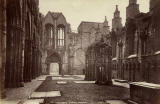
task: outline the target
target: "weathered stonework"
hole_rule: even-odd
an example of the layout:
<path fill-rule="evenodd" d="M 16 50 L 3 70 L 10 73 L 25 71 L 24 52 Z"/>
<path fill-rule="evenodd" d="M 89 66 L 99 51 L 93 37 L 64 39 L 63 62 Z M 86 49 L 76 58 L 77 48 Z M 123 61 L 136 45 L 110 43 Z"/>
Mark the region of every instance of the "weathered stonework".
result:
<path fill-rule="evenodd" d="M 6 0 L 1 0 L 0 3 L 1 7 L 0 5 L 0 17 L 1 15 L 0 22 L 0 98 L 4 98 L 5 96 L 5 85 L 4 87 L 5 81 L 5 71 L 6 57 Z"/>
<path fill-rule="evenodd" d="M 113 66 L 114 78 L 122 79 L 130 81 L 145 81 L 151 83 L 158 83 L 160 82 L 159 73 L 160 73 L 159 68 L 159 49 L 160 51 L 159 46 L 160 46 L 159 41 L 160 39 L 158 35 L 159 33 L 159 27 L 160 25 L 158 21 L 159 21 L 159 13 L 160 9 L 158 5 L 160 4 L 158 1 L 155 1 L 151 0 L 152 4 L 151 2 L 150 6 L 155 9 L 149 9 L 151 10 L 147 13 L 138 13 L 137 9 L 132 8 L 131 12 L 132 11 L 136 11 L 132 13 L 135 15 L 130 17 L 132 17 L 133 18 L 128 18 L 125 25 L 125 28 L 122 28 L 120 34 L 121 32 L 122 36 L 120 39 L 118 33 L 120 32 L 116 32 L 112 31 L 112 48 L 114 55 L 113 53 L 114 57 L 116 52 L 117 54 L 117 51 L 121 51 L 121 49 L 117 48 L 116 48 L 115 39 L 117 42 L 122 40 L 123 44 L 124 48 L 122 48 L 122 53 L 118 53 L 118 55 L 123 57 L 121 57 L 113 58 Z M 137 0 L 133 0 L 132 3 L 135 5 L 136 1 Z M 122 45 L 122 44 L 117 44 L 119 45 L 118 47 Z M 131 3 L 131 1 L 129 5 L 130 7 Z"/>
<path fill-rule="evenodd" d="M 44 18 L 43 25 L 43 42 L 42 40 L 43 48 L 43 54 L 42 58 L 43 66 L 43 70 L 44 74 L 49 74 L 50 67 L 50 63 L 51 63 L 55 62 L 59 64 L 60 72 L 59 74 L 70 74 L 68 66 L 68 36 L 70 32 L 70 26 L 67 22 L 63 14 L 62 13 L 50 12 L 50 10 Z M 62 28 L 62 32 L 61 30 Z M 61 38 L 63 39 L 60 39 Z"/>
<path fill-rule="evenodd" d="M 38 6 L 40 1 L 36 0 L 35 1 L 29 0 L 19 0 L 21 1 L 13 0 L 7 0 L 5 6 L 0 6 L 2 7 L 0 10 L 2 10 L 1 14 L 3 18 L 1 26 L 0 26 L 2 31 L 1 32 L 2 37 L 1 44 L 3 62 L 2 66 L 4 78 L 4 82 L 2 85 L 4 86 L 5 84 L 5 88 L 22 87 L 24 82 L 26 82 L 30 81 L 41 74 L 41 65 L 40 67 L 41 60 L 40 41 L 41 34 L 40 30 L 41 23 Z"/>
<path fill-rule="evenodd" d="M 106 38 L 109 36 L 109 28 L 107 19 L 105 17 L 105 21 L 103 23 L 93 22 L 88 22 L 82 21 L 78 27 L 78 33 L 76 35 L 72 35 L 74 39 L 75 42 L 74 43 L 73 47 L 74 51 L 73 56 L 74 56 L 73 58 L 74 62 L 73 66 L 73 70 L 75 70 L 74 74 L 84 74 L 85 70 L 85 55 L 88 48 L 90 46 L 95 42 L 98 41 L 100 41 L 103 36 L 104 38 L 104 40 L 110 40 Z M 110 43 L 109 41 L 108 43 Z"/>

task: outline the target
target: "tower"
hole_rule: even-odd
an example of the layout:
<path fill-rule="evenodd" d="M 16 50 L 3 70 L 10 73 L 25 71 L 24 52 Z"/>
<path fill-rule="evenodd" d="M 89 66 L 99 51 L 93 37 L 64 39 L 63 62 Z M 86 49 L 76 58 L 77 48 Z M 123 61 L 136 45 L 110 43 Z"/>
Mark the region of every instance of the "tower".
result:
<path fill-rule="evenodd" d="M 136 4 L 137 2 L 137 0 L 129 0 L 129 4 Z"/>
<path fill-rule="evenodd" d="M 120 11 L 118 9 L 118 5 L 116 5 L 116 9 L 114 13 L 114 16 L 112 20 L 112 29 L 116 31 L 122 28 L 122 18 L 120 16 Z"/>
<path fill-rule="evenodd" d="M 140 11 L 139 10 L 139 4 L 137 4 L 137 0 L 129 0 L 129 4 L 127 8 L 126 9 L 126 19 L 130 18 L 134 18 Z"/>
<path fill-rule="evenodd" d="M 107 18 L 105 15 L 105 19 L 103 23 L 103 34 L 105 35 L 109 34 L 109 28 Z"/>

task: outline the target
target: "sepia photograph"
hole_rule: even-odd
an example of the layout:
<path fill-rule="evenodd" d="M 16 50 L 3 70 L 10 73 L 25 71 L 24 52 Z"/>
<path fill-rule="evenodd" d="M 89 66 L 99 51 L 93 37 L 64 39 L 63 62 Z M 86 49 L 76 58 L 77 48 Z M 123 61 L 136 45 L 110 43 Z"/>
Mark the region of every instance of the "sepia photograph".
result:
<path fill-rule="evenodd" d="M 0 104 L 160 104 L 160 0 L 0 0 Z"/>

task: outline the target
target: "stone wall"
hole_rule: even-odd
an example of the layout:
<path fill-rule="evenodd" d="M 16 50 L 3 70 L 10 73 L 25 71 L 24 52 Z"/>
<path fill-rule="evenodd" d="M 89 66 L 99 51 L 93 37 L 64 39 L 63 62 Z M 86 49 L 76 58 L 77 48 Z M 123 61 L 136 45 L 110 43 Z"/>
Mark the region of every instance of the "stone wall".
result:
<path fill-rule="evenodd" d="M 112 67 L 114 71 L 114 78 L 116 75 L 116 78 L 131 81 L 145 81 L 151 83 L 160 83 L 160 77 L 158 76 L 160 73 L 159 67 L 160 63 L 159 64 L 160 54 L 159 49 L 160 51 L 159 45 L 160 47 L 159 40 L 160 40 L 159 35 L 159 29 L 160 23 L 158 22 L 159 20 L 159 14 L 158 16 L 160 10 L 159 6 L 155 6 L 155 8 L 149 12 L 147 13 L 141 13 L 137 14 L 134 18 L 128 18 L 126 22 L 125 30 L 124 34 L 126 34 L 124 40 L 125 41 L 124 45 L 126 46 L 124 49 L 124 57 L 123 57 L 120 59 L 114 60 L 113 59 L 114 63 Z M 120 38 L 116 37 L 116 38 L 118 42 Z M 113 51 L 119 51 L 117 50 L 119 49 L 115 50 Z"/>
<path fill-rule="evenodd" d="M 69 61 L 68 56 L 69 52 L 68 54 L 68 49 L 69 41 L 68 36 L 70 33 L 70 26 L 67 22 L 66 19 L 62 13 L 55 12 L 51 12 L 49 11 L 45 17 L 45 18 L 43 22 L 43 43 L 42 41 L 43 47 L 43 53 L 42 57 L 43 67 L 44 74 L 48 73 L 49 68 L 48 67 L 51 62 L 55 60 L 50 60 L 50 62 L 46 63 L 47 58 L 50 58 L 51 55 L 55 53 L 59 55 L 57 56 L 60 56 L 60 60 L 59 62 L 61 66 L 59 67 L 63 68 L 60 70 L 63 71 L 59 74 L 69 74 L 69 70 L 68 66 L 69 67 L 68 63 Z M 58 32 L 60 27 L 63 27 L 64 29 L 64 44 L 63 46 L 59 46 L 58 39 Z M 52 34 L 47 32 L 50 30 L 46 30 L 50 28 L 46 26 L 51 26 L 53 30 Z M 50 40 L 54 43 L 51 45 L 49 45 L 49 40 Z M 50 35 L 53 35 L 53 38 L 50 37 Z M 47 69 L 46 67 L 47 65 Z M 45 72 L 46 71 L 48 72 Z"/>

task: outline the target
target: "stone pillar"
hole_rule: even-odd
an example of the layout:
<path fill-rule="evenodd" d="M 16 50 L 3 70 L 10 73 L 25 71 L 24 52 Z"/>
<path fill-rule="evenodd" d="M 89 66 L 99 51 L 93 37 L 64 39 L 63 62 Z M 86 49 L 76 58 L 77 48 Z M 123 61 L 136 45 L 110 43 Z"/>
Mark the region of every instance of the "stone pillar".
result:
<path fill-rule="evenodd" d="M 12 2 L 8 1 L 7 6 L 7 50 L 6 54 L 7 58 L 6 63 L 6 87 L 11 87 L 9 88 L 15 87 L 19 87 L 23 86 L 22 81 L 23 81 L 22 74 L 22 44 L 23 28 L 20 26 L 22 26 L 22 22 L 21 13 L 16 11 L 20 10 L 21 12 L 21 9 L 18 4 L 18 1 L 16 1 Z M 14 10 L 12 9 L 15 8 Z M 13 24 L 16 23 L 18 24 Z"/>
<path fill-rule="evenodd" d="M 5 71 L 6 57 L 6 0 L 0 0 L 0 6 L 1 4 L 0 9 L 0 17 L 1 15 L 0 22 L 0 50 L 1 48 L 0 53 L 0 98 L 4 98 L 5 96 L 5 85 L 4 87 L 5 83 Z"/>
<path fill-rule="evenodd" d="M 15 37 L 12 36 L 14 36 L 14 32 L 13 31 L 9 25 L 12 25 L 9 23 L 7 23 L 7 35 L 6 50 L 7 48 L 6 55 L 6 66 L 5 77 L 6 75 L 5 81 L 6 87 L 11 88 L 11 87 L 15 87 L 15 71 L 16 73 L 15 68 L 15 51 L 13 50 L 17 50 L 15 48 L 15 40 L 14 42 Z M 10 11 L 7 9 L 7 22 L 9 22 L 8 18 L 9 18 Z M 9 7 L 7 4 L 8 8 L 9 8 Z"/>
<path fill-rule="evenodd" d="M 24 81 L 26 82 L 30 82 L 31 80 L 31 69 L 30 65 L 31 67 L 31 61 L 30 63 L 31 57 L 31 50 L 32 46 L 31 48 L 31 42 L 32 42 L 30 38 L 31 37 L 31 33 L 30 30 L 31 32 L 30 24 L 31 20 L 30 22 L 30 15 L 28 12 L 26 16 L 25 27 L 25 40 L 24 55 L 24 74 L 23 72 L 24 77 Z"/>
<path fill-rule="evenodd" d="M 34 50 L 32 51 L 32 66 L 31 66 L 32 79 L 35 79 L 36 78 L 36 71 L 38 70 L 36 69 L 36 56 L 38 56 L 36 55 L 37 54 L 35 49 L 35 44 L 33 44 L 34 45 L 32 49 Z M 33 43 L 36 41 L 33 41 Z M 35 54 L 36 53 L 36 54 Z"/>
<path fill-rule="evenodd" d="M 29 67 L 29 72 L 28 73 L 30 82 L 32 79 L 32 74 L 33 76 L 32 70 L 33 70 L 32 68 L 33 60 L 32 54 L 33 55 L 32 51 L 33 53 L 32 49 L 33 51 L 32 45 L 33 47 L 31 36 L 29 42 L 30 40 L 29 48 L 30 46 L 29 53 L 29 65 L 28 63 Z"/>

